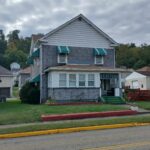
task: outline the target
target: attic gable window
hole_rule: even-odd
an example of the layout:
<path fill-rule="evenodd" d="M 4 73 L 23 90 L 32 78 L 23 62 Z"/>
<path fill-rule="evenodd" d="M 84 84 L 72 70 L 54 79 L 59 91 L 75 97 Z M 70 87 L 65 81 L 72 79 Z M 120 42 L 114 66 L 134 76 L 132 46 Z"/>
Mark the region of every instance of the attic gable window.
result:
<path fill-rule="evenodd" d="M 70 52 L 70 50 L 68 46 L 57 46 L 58 54 L 58 63 L 61 64 L 67 64 L 68 58 L 68 56 L 67 56 Z"/>

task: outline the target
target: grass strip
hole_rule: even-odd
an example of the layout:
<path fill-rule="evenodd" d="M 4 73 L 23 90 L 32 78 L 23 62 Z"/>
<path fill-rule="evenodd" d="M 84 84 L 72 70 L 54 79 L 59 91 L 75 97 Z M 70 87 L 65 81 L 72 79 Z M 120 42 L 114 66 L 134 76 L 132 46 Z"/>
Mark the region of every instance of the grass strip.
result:
<path fill-rule="evenodd" d="M 141 116 L 125 117 L 121 118 L 103 119 L 99 119 L 81 120 L 73 120 L 69 121 L 59 122 L 53 123 L 55 122 L 51 122 L 47 124 L 39 124 L 23 126 L 19 127 L 7 128 L 0 129 L 0 134 L 15 133 L 25 132 L 32 131 L 50 130 L 51 129 L 60 129 L 76 127 L 85 127 L 89 126 L 104 125 L 116 124 L 129 123 L 137 122 L 138 123 L 150 123 L 150 115 L 146 116 Z"/>

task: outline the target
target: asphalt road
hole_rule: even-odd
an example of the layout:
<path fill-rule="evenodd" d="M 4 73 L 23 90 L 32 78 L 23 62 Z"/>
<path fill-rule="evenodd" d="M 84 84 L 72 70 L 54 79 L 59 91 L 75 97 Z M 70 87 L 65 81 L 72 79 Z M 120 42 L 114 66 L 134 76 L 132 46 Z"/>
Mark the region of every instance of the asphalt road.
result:
<path fill-rule="evenodd" d="M 20 138 L 8 139 L 0 140 L 0 150 L 150 150 L 150 126 L 143 126 L 141 127 L 136 127 L 117 129 L 102 130 L 94 131 L 79 132 L 75 133 L 59 134 L 32 137 Z"/>

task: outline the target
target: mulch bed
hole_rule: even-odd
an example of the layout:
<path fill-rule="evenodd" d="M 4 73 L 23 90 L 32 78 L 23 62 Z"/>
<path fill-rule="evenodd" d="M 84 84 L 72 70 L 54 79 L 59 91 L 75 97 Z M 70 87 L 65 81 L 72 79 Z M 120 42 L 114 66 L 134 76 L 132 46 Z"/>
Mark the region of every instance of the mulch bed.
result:
<path fill-rule="evenodd" d="M 99 102 L 66 102 L 62 103 L 48 103 L 49 106 L 54 106 L 67 105 L 86 105 L 90 104 L 97 105 L 102 104 Z"/>
<path fill-rule="evenodd" d="M 137 111 L 129 110 L 124 110 L 122 111 L 112 111 L 100 112 L 96 112 L 80 113 L 65 114 L 57 115 L 59 114 L 55 115 L 42 115 L 41 117 L 42 121 L 52 121 L 65 120 L 80 119 L 90 118 L 105 117 L 121 116 L 132 115 L 134 115 L 138 113 Z"/>

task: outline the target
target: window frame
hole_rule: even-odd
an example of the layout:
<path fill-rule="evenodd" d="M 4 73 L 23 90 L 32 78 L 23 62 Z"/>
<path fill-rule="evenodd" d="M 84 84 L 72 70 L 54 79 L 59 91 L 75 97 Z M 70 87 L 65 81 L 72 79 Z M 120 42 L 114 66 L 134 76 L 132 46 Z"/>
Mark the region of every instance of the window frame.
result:
<path fill-rule="evenodd" d="M 67 74 L 65 73 L 59 73 L 59 87 L 67 87 Z M 65 79 L 60 79 L 60 77 L 61 75 L 65 75 Z M 62 86 L 63 85 L 60 85 L 61 80 L 62 81 L 66 84 Z"/>
<path fill-rule="evenodd" d="M 86 78 L 86 74 L 79 73 L 78 76 L 78 86 L 81 87 L 86 87 Z M 80 75 L 84 75 L 85 77 L 85 79 L 84 80 L 80 80 Z M 85 84 L 84 86 L 80 86 L 80 82 L 84 82 Z"/>
<path fill-rule="evenodd" d="M 87 83 L 88 87 L 94 87 L 95 87 L 95 74 L 91 74 L 93 73 L 89 74 L 88 73 L 87 78 L 88 78 Z M 89 76 L 92 75 L 93 75 L 94 79 L 93 77 L 93 80 L 89 80 Z M 94 84 L 91 86 L 89 84 L 89 82 L 93 82 Z"/>
<path fill-rule="evenodd" d="M 77 74 L 75 73 L 69 73 L 68 76 L 68 81 L 69 87 L 77 87 Z M 75 80 L 70 80 L 70 75 L 75 75 Z M 75 86 L 71 86 L 70 83 L 71 82 L 75 82 Z"/>
<path fill-rule="evenodd" d="M 103 65 L 104 63 L 104 56 L 98 56 L 100 55 L 97 56 L 96 54 L 95 58 L 94 62 L 95 60 L 95 64 L 99 65 Z M 101 58 L 102 62 L 101 60 L 101 63 L 98 63 L 97 60 L 99 58 Z"/>
<path fill-rule="evenodd" d="M 57 58 L 57 62 L 60 64 L 67 64 L 68 62 L 68 55 L 66 54 L 58 54 Z M 65 62 L 60 62 L 60 58 L 61 56 L 65 56 Z"/>

